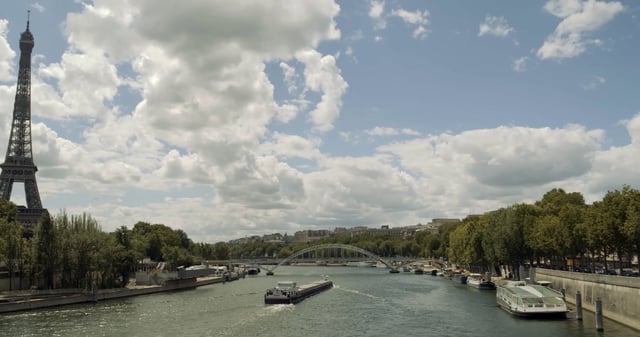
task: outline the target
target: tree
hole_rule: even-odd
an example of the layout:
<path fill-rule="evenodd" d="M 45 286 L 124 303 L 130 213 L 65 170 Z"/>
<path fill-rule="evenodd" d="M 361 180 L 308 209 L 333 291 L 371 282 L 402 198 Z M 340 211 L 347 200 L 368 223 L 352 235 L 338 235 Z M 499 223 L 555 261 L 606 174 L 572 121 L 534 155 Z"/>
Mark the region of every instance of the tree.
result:
<path fill-rule="evenodd" d="M 585 251 L 584 234 L 576 231 L 576 227 L 583 222 L 585 206 L 584 198 L 581 193 L 577 192 L 567 193 L 561 189 L 553 189 L 545 194 L 541 200 L 536 202 L 536 206 L 540 207 L 542 214 L 546 216 L 556 217 L 556 219 L 548 218 L 543 221 L 549 221 L 559 228 L 554 229 L 555 233 L 560 236 L 547 237 L 546 240 L 555 240 L 556 251 L 557 257 L 563 258 L 570 256 L 574 257 L 583 255 Z M 539 240 L 544 238 L 536 238 Z"/>
<path fill-rule="evenodd" d="M 560 218 L 554 215 L 545 215 L 536 219 L 533 229 L 528 237 L 528 241 L 535 256 L 540 257 L 549 258 L 552 260 L 552 264 L 558 264 L 558 259 L 562 259 L 562 257 L 568 249 L 568 245 L 570 233 L 565 226 L 562 226 Z"/>
<path fill-rule="evenodd" d="M 622 229 L 623 233 L 627 236 L 630 242 L 633 251 L 636 257 L 640 258 L 640 191 L 631 188 L 628 192 L 628 199 L 627 216 Z"/>
<path fill-rule="evenodd" d="M 116 244 L 112 252 L 112 257 L 114 272 L 122 281 L 122 286 L 126 286 L 128 284 L 131 271 L 135 268 L 136 262 L 140 257 L 133 248 L 133 243 L 131 239 L 131 231 L 126 226 L 122 226 L 113 233 Z"/>
<path fill-rule="evenodd" d="M 214 244 L 213 248 L 215 259 L 220 260 L 226 260 L 230 258 L 230 251 L 229 247 L 226 243 L 222 242 L 217 242 L 219 243 Z"/>
<path fill-rule="evenodd" d="M 277 257 L 280 259 L 286 258 L 290 256 L 293 252 L 290 247 L 284 247 L 278 252 Z"/>
<path fill-rule="evenodd" d="M 625 234 L 624 227 L 629 215 L 628 210 L 632 209 L 630 203 L 635 198 L 633 197 L 634 191 L 626 184 L 622 190 L 609 191 L 605 196 L 602 201 L 603 208 L 605 216 L 603 220 L 607 237 L 613 245 L 612 248 L 616 253 L 620 266 L 620 273 L 622 273 L 622 260 L 625 255 L 633 253 L 633 241 Z"/>
<path fill-rule="evenodd" d="M 4 239 L 1 253 L 5 259 L 9 278 L 9 286 L 10 290 L 14 290 L 13 283 L 14 277 L 19 268 L 19 264 L 22 258 L 22 251 L 23 229 L 21 225 L 15 221 L 8 222 L 6 218 L 0 218 L 0 231 L 2 234 Z"/>
<path fill-rule="evenodd" d="M 37 225 L 34 237 L 36 249 L 36 260 L 37 268 L 40 272 L 44 280 L 44 287 L 47 289 L 55 289 L 55 273 L 58 266 L 58 240 L 53 222 L 47 211 L 45 213 Z"/>

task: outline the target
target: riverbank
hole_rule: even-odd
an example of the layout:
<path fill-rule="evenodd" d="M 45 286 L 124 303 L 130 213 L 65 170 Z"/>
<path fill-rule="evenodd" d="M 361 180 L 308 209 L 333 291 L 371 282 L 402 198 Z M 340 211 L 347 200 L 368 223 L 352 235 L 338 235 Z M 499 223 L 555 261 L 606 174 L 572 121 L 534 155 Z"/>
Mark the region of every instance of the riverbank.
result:
<path fill-rule="evenodd" d="M 603 316 L 610 319 L 626 325 L 640 331 L 640 302 L 638 302 L 638 294 L 640 290 L 640 278 L 572 272 L 537 268 L 535 272 L 535 279 L 550 281 L 554 289 L 564 290 L 567 302 L 576 305 L 576 295 L 579 290 L 581 296 L 583 309 L 595 312 L 595 303 L 598 298 L 602 301 Z"/>
<path fill-rule="evenodd" d="M 0 313 L 6 313 L 33 310 L 68 305 L 94 302 L 117 299 L 152 294 L 157 293 L 191 289 L 207 285 L 238 280 L 242 275 L 234 273 L 229 276 L 211 276 L 181 279 L 173 279 L 167 280 L 161 285 L 137 285 L 124 288 L 102 289 L 93 291 L 80 289 L 65 289 L 40 291 L 36 290 L 26 291 L 28 290 L 5 292 L 0 293 Z"/>

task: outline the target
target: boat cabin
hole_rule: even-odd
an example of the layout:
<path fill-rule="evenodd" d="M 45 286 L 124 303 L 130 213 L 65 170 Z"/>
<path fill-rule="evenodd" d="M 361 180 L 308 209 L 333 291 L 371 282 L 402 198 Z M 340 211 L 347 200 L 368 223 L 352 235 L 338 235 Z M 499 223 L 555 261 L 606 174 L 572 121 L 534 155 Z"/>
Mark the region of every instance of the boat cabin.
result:
<path fill-rule="evenodd" d="M 293 289 L 295 289 L 297 285 L 296 282 L 292 281 L 279 281 L 277 284 L 276 288 L 280 290 Z"/>

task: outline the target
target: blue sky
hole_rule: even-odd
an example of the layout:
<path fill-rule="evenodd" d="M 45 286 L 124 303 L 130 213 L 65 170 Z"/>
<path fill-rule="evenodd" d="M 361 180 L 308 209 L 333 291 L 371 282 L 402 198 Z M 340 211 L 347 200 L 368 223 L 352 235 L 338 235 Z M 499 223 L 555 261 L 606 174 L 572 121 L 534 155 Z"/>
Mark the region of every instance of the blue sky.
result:
<path fill-rule="evenodd" d="M 54 212 L 89 213 L 98 218 L 105 231 L 144 220 L 183 229 L 196 241 L 213 242 L 257 234 L 290 233 L 303 229 L 385 225 L 400 226 L 429 222 L 432 218 L 463 217 L 522 202 L 533 202 L 554 187 L 583 193 L 588 202 L 601 199 L 607 191 L 640 184 L 634 161 L 640 153 L 640 69 L 636 60 L 640 55 L 640 4 L 634 1 L 558 0 L 542 1 L 344 1 L 313 0 L 292 2 L 218 1 L 127 1 L 123 0 L 67 1 L 11 1 L 0 5 L 0 101 L 0 142 L 8 140 L 17 71 L 19 33 L 25 30 L 27 9 L 31 11 L 31 30 L 36 40 L 32 62 L 32 102 L 34 155 L 43 204 Z M 15 186 L 12 200 L 21 205 L 25 196 Z"/>

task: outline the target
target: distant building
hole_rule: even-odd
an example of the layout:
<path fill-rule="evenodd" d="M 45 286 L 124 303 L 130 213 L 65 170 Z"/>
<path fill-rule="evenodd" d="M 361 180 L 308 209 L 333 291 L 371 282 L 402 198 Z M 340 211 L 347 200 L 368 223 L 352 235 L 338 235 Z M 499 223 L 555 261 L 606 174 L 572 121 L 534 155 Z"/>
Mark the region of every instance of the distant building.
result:
<path fill-rule="evenodd" d="M 407 239 L 413 237 L 416 232 L 426 231 L 432 234 L 438 234 L 441 226 L 445 224 L 456 223 L 460 223 L 461 219 L 445 218 L 436 218 L 426 224 L 419 223 L 415 225 L 396 227 L 392 227 L 389 225 L 381 225 L 380 228 L 370 228 L 366 226 L 357 226 L 349 228 L 343 227 L 335 227 L 333 231 L 324 229 L 314 230 L 305 230 L 296 232 L 293 236 L 283 235 L 279 233 L 268 234 L 261 236 L 253 236 L 235 240 L 229 241 L 229 244 L 244 244 L 258 242 L 263 242 L 288 243 L 292 242 L 299 243 L 308 243 L 325 238 L 336 236 L 363 237 L 362 236 L 372 237 L 385 235 Z"/>
<path fill-rule="evenodd" d="M 437 218 L 432 220 L 430 223 L 426 224 L 426 230 L 433 234 L 437 234 L 439 233 L 439 229 L 442 225 L 446 224 L 455 223 L 460 223 L 461 221 L 460 219 L 444 218 Z"/>
<path fill-rule="evenodd" d="M 227 243 L 230 245 L 238 245 L 251 243 L 262 242 L 262 237 L 260 236 L 255 235 L 253 236 L 248 237 L 232 240 Z"/>
<path fill-rule="evenodd" d="M 285 236 L 284 236 L 279 233 L 273 233 L 275 234 L 271 234 L 263 235 L 262 240 L 263 242 L 268 243 L 284 243 L 285 241 Z"/>
<path fill-rule="evenodd" d="M 331 231 L 322 229 L 324 230 L 307 230 L 299 231 L 294 234 L 294 242 L 305 243 L 310 242 L 329 237 L 331 236 Z"/>

